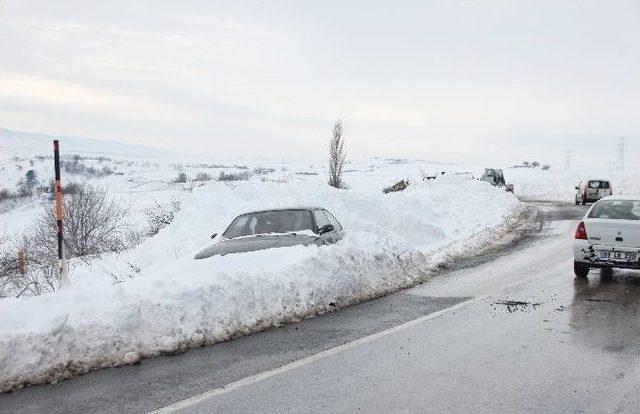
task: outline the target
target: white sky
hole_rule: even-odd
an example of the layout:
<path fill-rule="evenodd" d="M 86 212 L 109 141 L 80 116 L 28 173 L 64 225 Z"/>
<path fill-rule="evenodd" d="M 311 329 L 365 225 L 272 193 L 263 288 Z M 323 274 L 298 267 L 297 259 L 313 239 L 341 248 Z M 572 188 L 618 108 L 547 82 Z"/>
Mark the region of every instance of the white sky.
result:
<path fill-rule="evenodd" d="M 110 139 L 217 156 L 317 157 L 324 154 L 333 120 L 343 118 L 350 156 L 407 156 L 437 160 L 516 162 L 525 158 L 560 163 L 569 148 L 575 156 L 604 163 L 614 159 L 617 137 L 628 137 L 627 164 L 637 159 L 640 131 L 640 0 L 594 1 L 316 1 L 52 1 L 0 0 L 0 127 L 36 132 Z"/>

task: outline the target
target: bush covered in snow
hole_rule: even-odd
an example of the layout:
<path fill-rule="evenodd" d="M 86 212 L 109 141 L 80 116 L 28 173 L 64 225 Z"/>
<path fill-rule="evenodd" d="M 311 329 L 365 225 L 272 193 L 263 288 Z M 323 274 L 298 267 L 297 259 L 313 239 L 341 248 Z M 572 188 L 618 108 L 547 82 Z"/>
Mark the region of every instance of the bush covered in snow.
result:
<path fill-rule="evenodd" d="M 206 172 L 202 171 L 201 170 L 193 179 L 193 181 L 197 181 L 201 182 L 208 181 L 212 180 L 212 179 L 211 175 Z"/>
<path fill-rule="evenodd" d="M 185 183 L 188 181 L 188 177 L 186 173 L 185 172 L 181 172 L 174 178 L 173 182 L 178 183 Z"/>
<path fill-rule="evenodd" d="M 240 172 L 236 173 L 226 173 L 225 171 L 221 171 L 217 179 L 219 181 L 224 181 L 228 182 L 233 181 L 244 181 L 249 180 L 250 176 L 249 172 L 245 171 Z"/>
<path fill-rule="evenodd" d="M 149 229 L 147 234 L 150 236 L 154 236 L 162 229 L 168 226 L 174 219 L 176 214 L 180 209 L 182 203 L 178 200 L 174 200 L 168 204 L 161 204 L 156 201 L 155 205 L 145 210 L 148 219 Z"/>

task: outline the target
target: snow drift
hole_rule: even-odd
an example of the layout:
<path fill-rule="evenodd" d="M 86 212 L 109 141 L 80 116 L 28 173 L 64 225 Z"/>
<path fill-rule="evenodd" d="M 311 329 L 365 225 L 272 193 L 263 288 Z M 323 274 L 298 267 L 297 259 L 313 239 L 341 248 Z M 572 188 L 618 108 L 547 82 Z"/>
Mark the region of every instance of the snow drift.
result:
<path fill-rule="evenodd" d="M 352 176 L 350 190 L 338 190 L 328 187 L 322 179 L 280 183 L 255 180 L 230 185 L 213 181 L 189 195 L 172 224 L 130 251 L 95 258 L 88 262 L 73 262 L 73 284 L 47 296 L 0 300 L 0 390 L 5 391 L 28 384 L 59 380 L 96 368 L 132 363 L 142 358 L 213 343 L 320 314 L 386 294 L 423 281 L 446 263 L 510 241 L 523 209 L 515 197 L 485 183 L 450 176 L 413 184 L 403 192 L 383 195 L 378 184 Z M 316 205 L 327 208 L 340 220 L 346 231 L 345 239 L 334 246 L 302 246 L 193 260 L 193 254 L 211 242 L 209 236 L 224 229 L 236 214 L 255 209 Z"/>

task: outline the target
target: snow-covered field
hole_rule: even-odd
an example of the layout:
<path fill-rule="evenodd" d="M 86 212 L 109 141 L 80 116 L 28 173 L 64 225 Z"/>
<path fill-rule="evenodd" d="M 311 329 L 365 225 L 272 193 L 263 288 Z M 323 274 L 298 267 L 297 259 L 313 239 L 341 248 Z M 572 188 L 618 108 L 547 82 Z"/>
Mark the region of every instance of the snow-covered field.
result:
<path fill-rule="evenodd" d="M 369 159 L 348 163 L 344 177 L 350 189 L 340 191 L 327 186 L 324 161 L 234 160 L 230 161 L 111 156 L 107 159 L 87 158 L 83 162 L 95 166 L 107 164 L 121 175 L 112 174 L 98 178 L 64 177 L 108 188 L 115 199 L 132 207 L 128 218 L 132 227 L 145 228 L 145 208 L 179 199 L 182 207 L 170 225 L 129 250 L 71 262 L 72 284 L 43 296 L 0 299 L 0 391 L 25 384 L 57 380 L 92 369 L 135 362 L 140 358 L 213 343 L 350 305 L 418 283 L 453 261 L 511 241 L 523 207 L 513 195 L 458 173 L 464 167 L 411 160 Z M 293 206 L 323 206 L 332 212 L 344 226 L 347 235 L 338 245 L 283 248 L 193 261 L 194 253 L 211 243 L 210 234 L 222 231 L 235 216 L 249 210 Z M 28 227 L 41 208 L 51 205 L 47 196 L 35 197 L 0 215 L 0 232 L 15 238 Z M 41 180 L 50 175 L 51 159 L 36 160 L 31 153 L 12 154 L 1 160 L 6 186 L 15 185 L 28 168 L 36 169 Z M 215 177 L 221 171 L 234 172 L 253 171 L 258 167 L 269 170 L 256 171 L 248 181 L 227 182 L 215 181 L 176 183 L 170 182 L 182 170 L 192 177 L 202 170 Z M 381 189 L 405 177 L 412 183 L 406 191 L 384 195 Z M 422 181 L 422 171 L 430 175 L 436 171 L 448 171 L 434 180 Z"/>

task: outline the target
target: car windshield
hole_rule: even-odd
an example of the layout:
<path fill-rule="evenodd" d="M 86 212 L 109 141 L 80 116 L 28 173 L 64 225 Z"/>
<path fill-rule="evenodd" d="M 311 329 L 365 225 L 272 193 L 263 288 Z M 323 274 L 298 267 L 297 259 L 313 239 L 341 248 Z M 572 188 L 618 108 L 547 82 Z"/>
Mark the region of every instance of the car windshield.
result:
<path fill-rule="evenodd" d="M 250 213 L 239 216 L 232 222 L 223 234 L 224 238 L 233 238 L 258 234 L 275 233 L 283 233 L 307 230 L 313 231 L 313 219 L 310 210 L 276 210 L 260 212 Z"/>
<path fill-rule="evenodd" d="M 640 220 L 640 200 L 604 200 L 595 204 L 590 213 L 588 218 L 616 219 L 619 220 Z"/>

